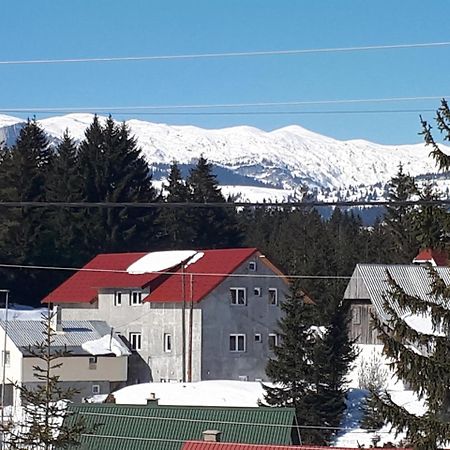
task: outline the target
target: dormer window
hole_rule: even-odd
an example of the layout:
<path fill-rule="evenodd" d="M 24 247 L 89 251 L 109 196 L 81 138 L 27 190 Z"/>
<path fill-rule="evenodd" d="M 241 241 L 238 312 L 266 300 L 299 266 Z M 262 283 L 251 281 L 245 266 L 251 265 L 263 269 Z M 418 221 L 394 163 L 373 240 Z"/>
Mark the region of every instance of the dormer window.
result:
<path fill-rule="evenodd" d="M 130 295 L 130 305 L 135 306 L 133 305 L 138 305 L 142 304 L 142 292 L 140 291 L 132 291 Z"/>

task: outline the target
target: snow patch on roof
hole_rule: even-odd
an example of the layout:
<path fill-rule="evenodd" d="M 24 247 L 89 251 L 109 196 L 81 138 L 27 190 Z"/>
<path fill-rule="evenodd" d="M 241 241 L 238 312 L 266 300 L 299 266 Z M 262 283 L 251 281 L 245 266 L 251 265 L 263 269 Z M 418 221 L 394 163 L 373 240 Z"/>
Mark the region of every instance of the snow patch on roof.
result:
<path fill-rule="evenodd" d="M 189 265 L 194 264 L 204 256 L 204 252 L 198 252 L 190 259 L 189 259 L 185 265 L 185 267 L 186 269 Z"/>
<path fill-rule="evenodd" d="M 104 355 L 113 353 L 117 356 L 125 356 L 130 355 L 129 350 L 114 337 L 109 336 L 111 335 L 106 335 L 102 337 L 102 338 L 85 342 L 81 345 L 82 349 L 89 353 L 93 355 Z"/>
<path fill-rule="evenodd" d="M 128 274 L 140 274 L 158 272 L 169 269 L 178 265 L 179 265 L 193 257 L 197 252 L 193 250 L 184 250 L 180 251 L 167 251 L 153 252 L 149 253 L 132 264 L 127 269 Z"/>

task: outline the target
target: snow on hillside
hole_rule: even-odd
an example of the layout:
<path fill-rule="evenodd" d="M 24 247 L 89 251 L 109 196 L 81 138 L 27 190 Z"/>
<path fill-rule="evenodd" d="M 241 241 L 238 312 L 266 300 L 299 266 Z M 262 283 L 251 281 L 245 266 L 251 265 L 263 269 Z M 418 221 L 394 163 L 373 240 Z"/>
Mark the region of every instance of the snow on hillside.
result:
<path fill-rule="evenodd" d="M 8 309 L 8 321 L 17 320 L 42 320 L 42 314 L 47 314 L 47 308 L 32 308 L 24 306 L 18 305 L 14 305 Z M 0 321 L 4 321 L 6 318 L 6 308 L 0 308 Z"/>
<path fill-rule="evenodd" d="M 296 125 L 289 126 L 269 132 L 246 126 L 242 126 L 213 130 L 189 126 L 172 126 L 133 119 L 126 122 L 136 137 L 148 162 L 156 167 L 160 165 L 169 165 L 174 159 L 181 164 L 192 164 L 202 153 L 211 162 L 220 167 L 228 169 L 235 173 L 266 184 L 268 188 L 275 188 L 289 190 L 297 189 L 302 184 L 307 184 L 311 188 L 341 190 L 351 187 L 372 186 L 385 183 L 396 173 L 398 166 L 402 161 L 406 172 L 410 172 L 413 176 L 437 172 L 434 162 L 429 156 L 429 150 L 423 144 L 390 146 L 377 144 L 362 140 L 341 141 L 312 132 Z M 39 122 L 52 139 L 59 140 L 66 128 L 77 141 L 83 138 L 85 129 L 92 121 L 93 114 L 71 114 L 39 120 Z M 0 131 L 6 132 L 11 125 L 16 126 L 19 119 L 2 115 L 0 119 Z"/>

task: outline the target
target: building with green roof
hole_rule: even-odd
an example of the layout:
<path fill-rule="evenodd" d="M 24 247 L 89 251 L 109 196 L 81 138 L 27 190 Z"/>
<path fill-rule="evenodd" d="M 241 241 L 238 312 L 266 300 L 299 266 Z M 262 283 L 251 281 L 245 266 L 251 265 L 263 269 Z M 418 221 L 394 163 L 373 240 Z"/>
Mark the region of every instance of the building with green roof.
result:
<path fill-rule="evenodd" d="M 81 447 L 72 447 L 87 450 L 117 450 L 122 449 L 145 450 L 180 450 L 186 440 L 203 440 L 203 433 L 208 430 L 214 430 L 213 434 L 219 432 L 222 441 L 226 442 L 287 445 L 299 442 L 294 408 L 279 408 L 261 407 L 251 408 L 180 406 L 159 406 L 155 400 L 147 405 L 124 405 L 104 403 L 100 404 L 71 404 L 68 408 L 68 415 L 65 420 L 68 424 L 82 416 L 89 430 L 81 436 Z"/>

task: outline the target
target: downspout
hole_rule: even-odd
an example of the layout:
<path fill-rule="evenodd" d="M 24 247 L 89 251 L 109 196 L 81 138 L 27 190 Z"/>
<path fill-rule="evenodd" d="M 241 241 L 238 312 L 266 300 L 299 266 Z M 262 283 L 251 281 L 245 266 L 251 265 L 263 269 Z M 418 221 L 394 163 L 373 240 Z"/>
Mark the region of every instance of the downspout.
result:
<path fill-rule="evenodd" d="M 192 382 L 192 374 L 193 340 L 193 276 L 194 275 L 190 274 L 190 294 L 189 317 L 189 338 L 188 361 L 188 382 Z"/>

